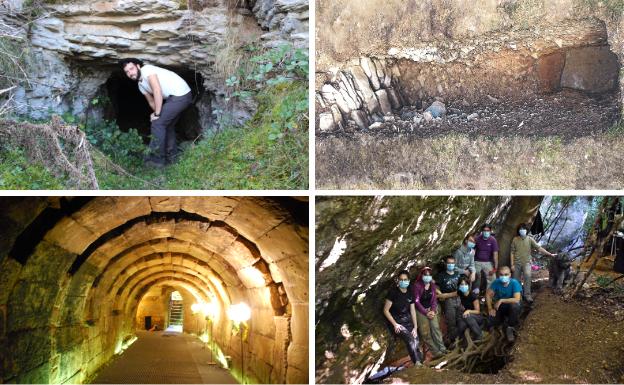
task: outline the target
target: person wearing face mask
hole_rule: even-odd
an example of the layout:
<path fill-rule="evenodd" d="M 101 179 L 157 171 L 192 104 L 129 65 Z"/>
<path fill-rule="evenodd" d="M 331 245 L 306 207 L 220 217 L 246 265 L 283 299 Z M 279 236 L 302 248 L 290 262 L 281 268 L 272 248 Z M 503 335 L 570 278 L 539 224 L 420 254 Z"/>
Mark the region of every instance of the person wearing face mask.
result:
<path fill-rule="evenodd" d="M 417 365 L 422 362 L 422 355 L 419 349 L 419 343 L 417 329 L 417 319 L 413 293 L 409 288 L 410 282 L 409 273 L 406 269 L 399 272 L 397 286 L 390 290 L 387 295 L 383 309 L 383 313 L 388 321 L 392 329 L 397 336 L 403 340 L 413 363 Z"/>
<path fill-rule="evenodd" d="M 452 256 L 447 256 L 445 259 L 445 270 L 437 275 L 435 280 L 437 288 L 436 289 L 437 299 L 441 301 L 443 307 L 447 328 L 447 336 L 449 344 L 453 344 L 458 336 L 456 322 L 460 304 L 457 294 L 457 285 L 460 274 L 456 270 L 455 258 Z"/>
<path fill-rule="evenodd" d="M 462 245 L 454 252 L 453 256 L 456 262 L 456 267 L 458 268 L 459 272 L 464 274 L 469 277 L 471 283 L 475 281 L 475 262 L 474 258 L 475 254 L 475 245 L 476 247 L 475 239 L 473 235 L 467 235 L 464 239 Z"/>
<path fill-rule="evenodd" d="M 470 329 L 473 339 L 476 341 L 482 339 L 482 331 L 481 326 L 483 325 L 484 321 L 480 311 L 480 305 L 478 297 L 475 293 L 470 290 L 470 282 L 469 278 L 465 276 L 461 276 L 458 281 L 458 288 L 457 292 L 460 303 L 460 310 L 457 314 L 457 323 L 458 333 L 460 337 L 464 338 L 464 333 L 467 328 Z"/>
<path fill-rule="evenodd" d="M 416 310 L 418 330 L 421 337 L 427 346 L 432 352 L 434 359 L 438 358 L 447 353 L 441 333 L 437 316 L 437 303 L 436 286 L 432 279 L 432 270 L 428 267 L 424 267 L 421 271 L 418 278 L 413 286 L 414 299 Z"/>
<path fill-rule="evenodd" d="M 512 239 L 510 256 L 511 268 L 513 274 L 513 278 L 521 282 L 521 277 L 523 277 L 523 291 L 524 297 L 527 302 L 533 302 L 531 294 L 531 278 L 532 274 L 531 265 L 531 251 L 536 250 L 540 253 L 554 258 L 556 255 L 549 252 L 540 246 L 532 237 L 528 235 L 528 231 L 529 227 L 525 224 L 519 224 L 517 231 L 517 235 Z"/>
<path fill-rule="evenodd" d="M 476 278 L 475 285 L 477 289 L 481 289 L 481 280 L 482 272 L 486 275 L 487 285 L 488 286 L 494 281 L 496 271 L 498 267 L 498 257 L 499 247 L 496 239 L 492 234 L 492 226 L 486 223 L 481 228 L 482 232 L 475 238 L 475 260 Z"/>
<path fill-rule="evenodd" d="M 511 278 L 511 271 L 509 267 L 503 266 L 500 270 L 500 277 L 491 284 L 486 293 L 486 300 L 490 322 L 490 326 L 494 327 L 503 324 L 506 326 L 505 332 L 508 340 L 513 343 L 515 336 L 515 328 L 518 324 L 521 310 L 521 302 L 522 285 L 515 279 Z"/>

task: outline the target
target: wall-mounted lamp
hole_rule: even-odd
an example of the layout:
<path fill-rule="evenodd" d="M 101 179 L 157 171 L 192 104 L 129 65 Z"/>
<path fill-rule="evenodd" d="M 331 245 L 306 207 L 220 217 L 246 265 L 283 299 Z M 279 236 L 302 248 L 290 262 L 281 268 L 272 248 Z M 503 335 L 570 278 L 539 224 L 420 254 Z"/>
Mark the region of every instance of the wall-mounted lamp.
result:
<path fill-rule="evenodd" d="M 232 321 L 233 330 L 238 333 L 240 331 L 241 357 L 241 383 L 246 383 L 244 375 L 245 374 L 244 357 L 244 348 L 243 343 L 247 338 L 249 328 L 247 322 L 251 317 L 251 309 L 246 303 L 243 302 L 230 306 L 227 311 L 228 318 Z"/>
<path fill-rule="evenodd" d="M 210 334 L 209 336 L 211 345 L 210 346 L 210 361 L 208 364 L 212 365 L 217 363 L 213 359 L 214 342 L 213 329 L 214 331 L 213 325 L 214 321 L 219 311 L 218 305 L 213 301 L 206 303 L 202 302 L 193 304 L 191 307 L 193 314 L 202 313 L 204 317 L 207 322 L 206 327 L 208 322 L 210 323 Z"/>

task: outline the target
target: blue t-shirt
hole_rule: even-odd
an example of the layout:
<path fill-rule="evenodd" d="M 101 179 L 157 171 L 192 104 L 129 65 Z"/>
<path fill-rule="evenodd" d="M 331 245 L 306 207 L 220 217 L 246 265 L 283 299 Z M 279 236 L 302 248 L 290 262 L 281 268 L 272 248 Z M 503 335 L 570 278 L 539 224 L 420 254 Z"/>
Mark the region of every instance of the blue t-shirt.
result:
<path fill-rule="evenodd" d="M 522 287 L 520 283 L 515 279 L 511 278 L 509 284 L 505 287 L 502 281 L 498 278 L 490 284 L 490 289 L 495 293 L 494 300 L 513 298 L 514 293 L 522 293 Z"/>

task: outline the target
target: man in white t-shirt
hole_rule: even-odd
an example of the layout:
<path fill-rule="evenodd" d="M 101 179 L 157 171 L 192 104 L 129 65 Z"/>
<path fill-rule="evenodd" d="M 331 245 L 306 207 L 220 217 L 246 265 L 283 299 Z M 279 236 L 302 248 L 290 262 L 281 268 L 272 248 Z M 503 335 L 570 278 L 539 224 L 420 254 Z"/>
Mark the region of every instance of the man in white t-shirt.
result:
<path fill-rule="evenodd" d="M 175 131 L 175 126 L 182 112 L 192 104 L 192 96 L 190 87 L 180 76 L 169 70 L 152 65 L 145 65 L 140 59 L 128 58 L 120 61 L 122 68 L 127 76 L 138 83 L 139 90 L 146 98 L 150 106 L 154 112 L 150 115 L 152 138 L 150 144 L 151 154 L 146 163 L 153 166 L 162 167 L 167 163 L 174 162 L 177 149 Z"/>

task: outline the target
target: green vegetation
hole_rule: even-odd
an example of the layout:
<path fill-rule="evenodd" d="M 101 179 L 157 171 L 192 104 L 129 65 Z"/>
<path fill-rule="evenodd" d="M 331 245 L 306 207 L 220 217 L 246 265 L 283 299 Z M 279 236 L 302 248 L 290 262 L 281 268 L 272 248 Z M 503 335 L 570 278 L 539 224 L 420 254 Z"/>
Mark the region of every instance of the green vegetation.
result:
<path fill-rule="evenodd" d="M 36 189 L 63 189 L 62 178 L 57 178 L 53 175 L 41 165 L 33 164 L 30 162 L 21 149 L 5 146 L 0 146 L 0 189 L 11 190 Z"/>
<path fill-rule="evenodd" d="M 91 156 L 100 189 L 306 189 L 308 184 L 308 59 L 306 51 L 285 46 L 264 52 L 256 49 L 246 65 L 241 67 L 247 69 L 226 80 L 230 91 L 228 103 L 252 97 L 258 105 L 255 115 L 240 128 L 228 123 L 227 112 L 220 111 L 220 129 L 187 146 L 176 163 L 163 169 L 146 168 L 142 161 L 149 151 L 137 131 L 122 132 L 114 121 L 81 121 L 71 114 L 65 114 L 62 120 L 83 130 L 92 146 Z M 61 178 L 54 178 L 42 165 L 26 166 L 30 157 L 15 148 L 0 150 L 3 163 L 2 176 L 12 176 L 0 188 L 31 189 L 73 188 Z M 92 106 L 108 102 L 100 98 L 91 100 Z"/>

